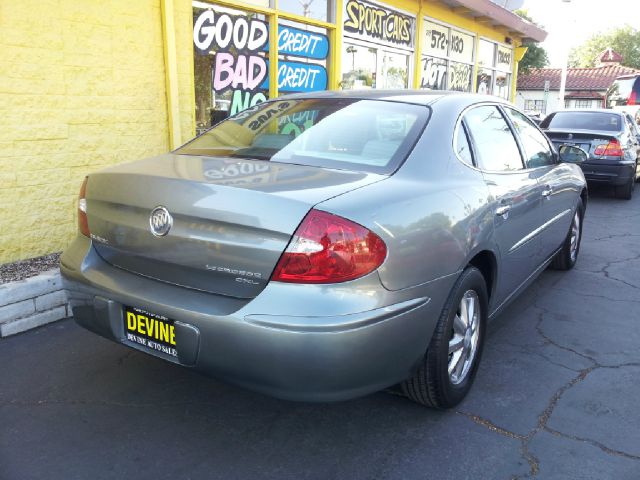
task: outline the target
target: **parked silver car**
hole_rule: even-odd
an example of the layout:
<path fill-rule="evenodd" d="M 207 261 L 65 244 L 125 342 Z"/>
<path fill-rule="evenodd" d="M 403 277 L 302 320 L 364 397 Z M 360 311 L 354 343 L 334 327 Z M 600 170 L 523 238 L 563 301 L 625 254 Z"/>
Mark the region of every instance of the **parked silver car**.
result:
<path fill-rule="evenodd" d="M 574 163 L 586 160 L 586 152 L 574 147 L 562 147 L 559 154 L 535 125 L 511 105 L 492 97 L 464 94 L 379 92 L 331 92 L 288 96 L 253 107 L 221 123 L 171 154 L 109 168 L 89 176 L 82 186 L 79 203 L 79 235 L 62 256 L 61 268 L 77 322 L 91 331 L 128 346 L 273 396 L 299 400 L 326 401 L 358 397 L 399 383 L 406 396 L 425 405 L 442 408 L 454 406 L 466 395 L 477 371 L 488 323 L 549 264 L 569 270 L 577 261 L 587 194 L 583 173 Z"/>

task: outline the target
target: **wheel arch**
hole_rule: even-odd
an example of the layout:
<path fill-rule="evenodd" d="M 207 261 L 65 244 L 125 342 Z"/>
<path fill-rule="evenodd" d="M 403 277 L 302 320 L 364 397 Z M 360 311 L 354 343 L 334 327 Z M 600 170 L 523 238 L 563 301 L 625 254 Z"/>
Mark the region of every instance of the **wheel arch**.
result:
<path fill-rule="evenodd" d="M 490 304 L 495 291 L 497 272 L 497 260 L 495 254 L 489 250 L 482 250 L 477 253 L 469 260 L 468 265 L 477 268 L 484 277 L 487 288 L 488 300 Z"/>
<path fill-rule="evenodd" d="M 582 203 L 583 211 L 583 215 L 586 210 L 588 199 L 588 191 L 586 185 L 582 190 L 580 194 L 580 196 Z"/>

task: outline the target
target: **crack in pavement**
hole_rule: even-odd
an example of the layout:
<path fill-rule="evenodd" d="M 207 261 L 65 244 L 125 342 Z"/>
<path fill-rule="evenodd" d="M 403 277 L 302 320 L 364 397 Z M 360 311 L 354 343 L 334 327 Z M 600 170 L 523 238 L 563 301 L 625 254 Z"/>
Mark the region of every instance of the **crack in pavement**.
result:
<path fill-rule="evenodd" d="M 603 295 L 589 294 L 582 292 L 561 288 L 557 288 L 554 290 L 569 293 L 584 297 L 591 298 L 597 298 L 609 301 L 618 303 L 622 302 L 635 303 L 639 303 L 640 305 L 640 300 L 624 299 L 616 299 L 608 297 Z M 594 273 L 593 271 L 589 273 Z"/>
<path fill-rule="evenodd" d="M 530 355 L 534 355 L 545 360 L 549 363 L 556 366 L 575 372 L 579 372 L 580 369 L 571 367 L 562 363 L 553 360 L 544 354 L 540 352 L 533 350 L 538 346 L 534 345 L 520 345 L 510 342 L 502 340 L 502 344 L 511 346 L 515 349 L 524 354 Z M 499 345 L 494 347 L 495 350 L 499 352 L 501 351 L 505 353 L 505 349 L 501 350 Z M 548 345 L 549 343 L 545 341 L 543 345 Z"/>
<path fill-rule="evenodd" d="M 549 344 L 589 361 L 593 364 L 588 367 L 578 370 L 571 369 L 563 365 L 557 365 L 578 372 L 576 376 L 560 387 L 551 397 L 545 408 L 539 416 L 535 427 L 525 435 L 513 432 L 473 413 L 458 411 L 457 413 L 484 427 L 493 432 L 506 437 L 517 440 L 521 443 L 520 451 L 521 455 L 529 464 L 529 472 L 524 475 L 513 475 L 512 480 L 536 477 L 540 470 L 540 461 L 529 449 L 530 442 L 541 430 L 560 437 L 579 442 L 588 443 L 598 448 L 606 454 L 640 461 L 640 456 L 611 448 L 602 443 L 592 439 L 574 436 L 551 428 L 547 424 L 560 400 L 567 391 L 584 380 L 592 372 L 599 369 L 614 369 L 632 366 L 640 366 L 640 363 L 631 362 L 613 365 L 604 365 L 600 363 L 593 357 L 555 341 L 543 331 L 542 324 L 547 314 L 553 314 L 549 310 L 538 303 L 540 294 L 544 288 L 539 288 L 534 293 L 533 307 L 540 311 L 536 325 L 536 332 L 543 340 L 545 344 Z M 536 354 L 553 364 L 557 364 L 542 354 Z M 603 268 L 603 272 L 612 264 L 617 262 L 612 262 Z"/>
<path fill-rule="evenodd" d="M 564 433 L 546 426 L 545 425 L 544 430 L 549 433 L 562 438 L 566 438 L 575 441 L 589 444 L 600 449 L 605 453 L 610 455 L 617 456 L 634 460 L 640 460 L 640 456 L 627 453 L 623 451 L 612 449 L 608 447 L 600 442 L 587 438 L 580 437 Z"/>

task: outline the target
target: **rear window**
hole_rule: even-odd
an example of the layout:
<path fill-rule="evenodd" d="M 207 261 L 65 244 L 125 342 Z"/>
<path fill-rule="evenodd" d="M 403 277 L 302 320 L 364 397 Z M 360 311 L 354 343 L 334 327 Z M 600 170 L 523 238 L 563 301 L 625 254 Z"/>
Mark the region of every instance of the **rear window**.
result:
<path fill-rule="evenodd" d="M 257 159 L 278 162 L 388 174 L 393 172 L 410 151 L 428 119 L 429 109 L 425 106 L 375 100 L 333 99 L 319 99 L 289 100 L 284 99 L 258 105 L 225 120 L 177 150 L 178 154 Z"/>
<path fill-rule="evenodd" d="M 561 128 L 607 131 L 621 131 L 623 128 L 622 118 L 619 114 L 598 112 L 579 112 L 561 111 L 552 114 L 543 121 L 540 126 L 542 128 L 563 129 Z"/>

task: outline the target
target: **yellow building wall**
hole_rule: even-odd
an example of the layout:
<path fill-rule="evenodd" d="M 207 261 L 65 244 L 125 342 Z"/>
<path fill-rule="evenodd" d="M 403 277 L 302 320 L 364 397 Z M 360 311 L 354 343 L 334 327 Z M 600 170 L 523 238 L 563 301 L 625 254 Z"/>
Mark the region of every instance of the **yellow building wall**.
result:
<path fill-rule="evenodd" d="M 14 0 L 0 2 L 0 263 L 41 255 L 64 249 L 76 233 L 76 202 L 81 181 L 86 174 L 112 164 L 158 154 L 169 149 L 162 22 L 160 0 L 109 0 L 99 1 L 67 0 Z M 194 131 L 192 54 L 177 57 L 181 136 L 185 141 Z M 175 0 L 174 7 L 178 52 L 191 52 L 191 1 Z"/>
<path fill-rule="evenodd" d="M 63 250 L 75 236 L 77 195 L 83 177 L 91 172 L 114 164 L 159 154 L 171 149 L 170 133 L 178 131 L 178 144 L 192 138 L 195 132 L 192 18 L 192 0 L 16 0 L 0 2 L 0 264 Z M 502 43 L 508 32 L 458 14 L 438 0 L 386 0 L 387 4 L 454 25 Z M 177 92 L 177 106 L 168 114 L 167 86 L 170 70 L 177 72 L 172 92 Z M 161 8 L 169 8 L 174 32 L 165 31 Z M 332 51 L 341 52 L 342 22 L 337 22 L 336 36 L 339 41 Z M 330 83 L 337 86 L 341 73 L 337 61 Z M 175 41 L 175 55 L 165 59 L 165 46 Z M 514 38 L 514 46 L 519 46 L 519 38 Z M 416 71 L 420 58 L 418 45 Z M 342 12 L 341 0 L 336 7 Z"/>

